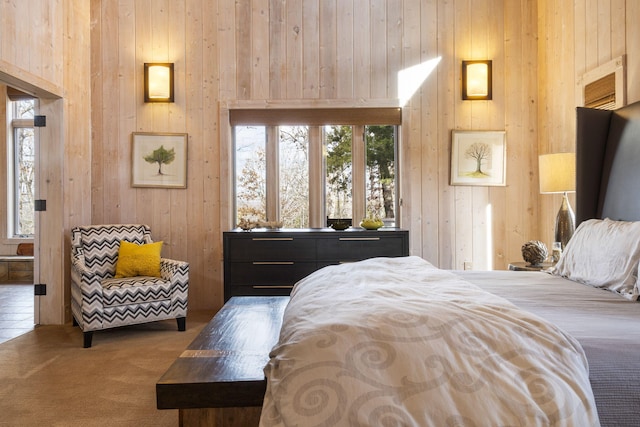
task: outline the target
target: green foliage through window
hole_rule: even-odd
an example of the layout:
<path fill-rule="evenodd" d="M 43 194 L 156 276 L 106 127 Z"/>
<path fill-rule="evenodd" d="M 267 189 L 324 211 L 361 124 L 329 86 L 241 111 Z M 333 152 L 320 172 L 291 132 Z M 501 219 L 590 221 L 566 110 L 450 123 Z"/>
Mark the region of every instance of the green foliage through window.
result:
<path fill-rule="evenodd" d="M 365 152 L 358 158 L 366 158 L 366 164 L 359 166 L 358 170 L 365 170 L 364 180 L 366 187 L 359 191 L 366 199 L 364 203 L 366 214 L 383 218 L 387 225 L 396 226 L 396 154 L 397 126 L 358 126 L 359 135 L 364 135 L 364 141 L 354 145 L 355 126 L 339 125 L 330 125 L 319 128 L 322 140 L 317 149 L 322 149 L 324 175 L 322 182 L 310 181 L 309 164 L 311 145 L 309 139 L 311 126 L 280 126 L 271 128 L 266 126 L 244 126 L 234 125 L 235 165 L 236 224 L 242 219 L 257 220 L 282 221 L 285 228 L 305 228 L 309 226 L 309 194 L 314 188 L 324 194 L 325 202 L 321 216 L 331 218 L 353 218 L 353 150 L 360 146 Z M 278 218 L 267 218 L 267 206 L 268 194 L 272 191 L 277 192 L 278 208 Z M 277 184 L 266 181 L 268 176 L 277 176 Z M 276 168 L 277 174 L 266 173 L 269 167 Z M 268 135 L 277 135 L 272 141 Z M 359 219 L 352 221 L 357 224 Z"/>

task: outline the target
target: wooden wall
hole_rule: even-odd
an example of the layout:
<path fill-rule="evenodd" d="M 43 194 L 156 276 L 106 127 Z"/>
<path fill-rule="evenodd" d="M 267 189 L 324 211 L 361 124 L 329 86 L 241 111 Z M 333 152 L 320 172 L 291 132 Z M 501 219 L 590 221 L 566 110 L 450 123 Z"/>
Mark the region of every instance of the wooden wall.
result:
<path fill-rule="evenodd" d="M 42 324 L 59 324 L 70 320 L 69 265 L 69 231 L 72 225 L 90 221 L 90 182 L 87 178 L 90 173 L 90 105 L 89 4 L 83 0 L 26 1 L 0 2 L 0 83 L 12 86 L 39 97 L 39 114 L 47 117 L 47 126 L 36 131 L 37 154 L 36 197 L 47 201 L 47 210 L 36 215 L 37 233 L 35 237 L 34 282 L 47 285 L 46 295 L 35 298 L 35 322 Z M 4 173 L 0 183 L 5 184 L 4 167 L 0 169 Z"/>
<path fill-rule="evenodd" d="M 538 61 L 539 106 L 538 111 L 538 148 L 540 154 L 575 150 L 575 108 L 578 104 L 581 79 L 583 74 L 622 55 L 626 55 L 627 69 L 627 104 L 640 100 L 640 28 L 636 22 L 640 14 L 640 2 L 632 0 L 578 0 L 574 2 L 559 2 L 551 0 L 539 0 L 539 34 L 544 35 L 540 37 Z M 561 203 L 561 195 L 541 195 L 540 200 L 540 236 L 547 242 L 552 240 L 555 217 Z M 571 194 L 570 199 L 575 207 L 575 200 Z"/>
<path fill-rule="evenodd" d="M 583 72 L 624 52 L 628 56 L 628 102 L 640 99 L 640 34 L 634 22 L 640 11 L 635 0 L 580 0 L 570 3 L 547 0 L 217 0 L 133 0 L 109 1 L 55 0 L 46 2 L 0 2 L 0 80 L 42 96 L 43 108 L 58 120 L 45 134 L 53 142 L 44 153 L 41 187 L 51 209 L 44 220 L 41 271 L 54 290 L 46 299 L 44 324 L 68 320 L 68 230 L 73 225 L 90 222 L 148 222 L 156 239 L 166 241 L 165 255 L 191 262 L 190 308 L 218 308 L 222 302 L 221 233 L 231 225 L 228 210 L 228 146 L 223 107 L 233 103 L 315 102 L 353 104 L 384 102 L 397 98 L 397 71 L 440 56 L 439 65 L 404 108 L 401 157 L 402 225 L 411 231 L 411 251 L 444 268 L 460 269 L 468 261 L 477 269 L 504 268 L 508 262 L 521 259 L 520 245 L 533 238 L 550 243 L 559 197 L 537 195 L 537 153 L 573 149 L 576 81 Z M 130 188 L 130 138 L 133 131 L 185 132 L 189 134 L 188 189 L 182 190 Z M 465 187 L 449 185 L 451 130 L 507 130 L 507 187 Z M 142 102 L 142 63 L 159 60 L 176 63 L 176 103 L 153 106 Z M 462 101 L 460 95 L 460 60 L 486 57 L 494 61 L 494 95 L 492 101 Z M 21 49 L 16 48 L 17 24 L 30 21 L 28 37 Z"/>
<path fill-rule="evenodd" d="M 493 0 L 424 1 L 420 0 L 271 0 L 221 1 L 132 0 L 116 2 L 92 0 L 92 222 L 146 222 L 152 227 L 155 239 L 166 241 L 165 255 L 191 262 L 190 308 L 218 307 L 222 302 L 221 233 L 233 224 L 228 211 L 228 141 L 224 116 L 220 119 L 220 106 L 241 102 L 277 103 L 298 102 L 386 103 L 397 98 L 397 72 L 403 69 L 440 56 L 439 65 L 405 107 L 401 157 L 402 225 L 411 231 L 411 253 L 422 256 L 443 268 L 462 268 L 466 260 L 478 269 L 505 268 L 509 261 L 521 259 L 520 246 L 537 235 L 537 160 L 536 2 Z M 189 133 L 189 169 L 187 190 L 143 189 L 130 187 L 130 138 L 133 131 Z M 506 130 L 508 135 L 507 187 L 453 187 L 449 185 L 450 142 L 452 129 Z M 162 60 L 176 63 L 176 103 L 160 105 L 142 103 L 142 63 Z M 494 95 L 492 101 L 462 101 L 460 94 L 460 67 L 462 59 L 492 58 L 494 67 Z"/>
<path fill-rule="evenodd" d="M 111 1 L 91 0 L 91 20 L 94 24 L 91 32 L 92 94 L 92 144 L 91 195 L 93 223 L 146 223 L 151 227 L 154 240 L 164 240 L 163 256 L 188 261 L 190 265 L 189 308 L 194 309 L 220 307 L 222 300 L 221 267 L 222 255 L 219 198 L 220 173 L 219 168 L 218 104 L 219 98 L 219 34 L 216 2 L 202 0 L 188 1 L 165 0 Z M 187 189 L 131 188 L 131 132 L 188 132 L 188 158 Z M 175 102 L 170 104 L 144 104 L 143 99 L 143 63 L 154 62 L 175 62 Z"/>

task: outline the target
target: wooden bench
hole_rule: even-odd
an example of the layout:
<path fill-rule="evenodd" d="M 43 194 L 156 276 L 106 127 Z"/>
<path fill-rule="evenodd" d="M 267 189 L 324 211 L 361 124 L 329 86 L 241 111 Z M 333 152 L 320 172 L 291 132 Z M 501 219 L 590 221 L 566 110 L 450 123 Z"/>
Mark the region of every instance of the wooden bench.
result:
<path fill-rule="evenodd" d="M 33 283 L 33 256 L 23 255 L 0 255 L 0 283 Z"/>
<path fill-rule="evenodd" d="M 267 297 L 234 297 L 229 300 L 159 380 L 156 385 L 157 409 L 179 409 L 180 426 L 258 426 L 266 385 L 263 369 L 269 359 L 269 352 L 278 340 L 283 313 L 289 298 L 285 296 Z"/>

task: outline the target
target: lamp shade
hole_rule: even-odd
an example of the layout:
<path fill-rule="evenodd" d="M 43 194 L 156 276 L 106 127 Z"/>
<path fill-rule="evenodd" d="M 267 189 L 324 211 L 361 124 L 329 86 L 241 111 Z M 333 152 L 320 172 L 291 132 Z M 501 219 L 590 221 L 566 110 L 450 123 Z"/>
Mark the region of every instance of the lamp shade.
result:
<path fill-rule="evenodd" d="M 562 193 L 575 191 L 576 183 L 576 171 L 575 167 L 576 160 L 575 153 L 556 153 L 552 154 L 539 155 L 539 168 L 540 192 L 544 194 L 549 193 Z"/>

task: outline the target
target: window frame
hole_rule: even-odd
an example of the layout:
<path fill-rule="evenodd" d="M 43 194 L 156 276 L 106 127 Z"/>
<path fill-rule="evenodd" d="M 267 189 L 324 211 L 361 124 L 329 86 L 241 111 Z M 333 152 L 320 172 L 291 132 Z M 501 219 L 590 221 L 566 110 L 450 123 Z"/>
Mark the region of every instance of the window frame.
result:
<path fill-rule="evenodd" d="M 17 146 L 19 140 L 17 132 L 21 129 L 32 129 L 34 133 L 34 145 L 36 136 L 34 118 L 16 118 L 16 102 L 26 99 L 9 100 L 6 101 L 8 105 L 7 111 L 8 119 L 7 140 L 5 146 L 7 162 L 6 187 L 6 239 L 13 241 L 22 241 L 31 242 L 35 237 L 35 229 L 33 234 L 18 233 L 20 216 L 19 211 L 20 184 L 19 177 L 17 173 L 18 169 Z M 36 98 L 30 98 L 34 103 L 34 115 L 38 106 Z"/>
<path fill-rule="evenodd" d="M 235 125 L 265 126 L 267 137 L 265 142 L 267 162 L 274 162 L 275 173 L 279 175 L 277 168 L 278 138 L 277 125 L 293 126 L 300 125 L 309 126 L 309 227 L 314 228 L 326 228 L 326 217 L 325 194 L 326 188 L 324 162 L 322 151 L 324 144 L 323 125 L 352 125 L 353 190 L 353 223 L 366 214 L 366 146 L 364 133 L 366 125 L 388 125 L 395 126 L 395 227 L 400 228 L 401 219 L 400 174 L 400 153 L 402 121 L 402 109 L 397 106 L 397 102 L 378 106 L 312 105 L 294 105 L 283 103 L 244 101 L 226 104 L 221 109 L 221 136 L 228 135 L 228 144 L 222 144 L 221 156 L 229 171 L 227 184 L 222 187 L 221 200 L 228 200 L 229 216 L 227 223 L 234 229 L 237 214 L 236 193 Z M 273 187 L 271 191 L 267 190 L 267 219 L 272 221 L 279 217 L 278 187 L 277 180 L 268 181 L 267 187 Z M 271 176 L 267 165 L 267 176 Z M 313 182 L 322 184 L 312 186 Z"/>

